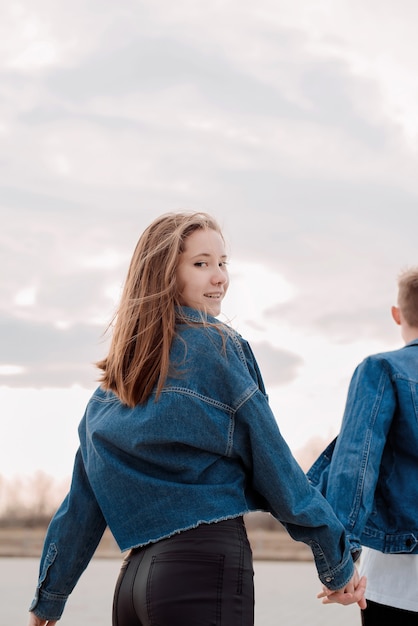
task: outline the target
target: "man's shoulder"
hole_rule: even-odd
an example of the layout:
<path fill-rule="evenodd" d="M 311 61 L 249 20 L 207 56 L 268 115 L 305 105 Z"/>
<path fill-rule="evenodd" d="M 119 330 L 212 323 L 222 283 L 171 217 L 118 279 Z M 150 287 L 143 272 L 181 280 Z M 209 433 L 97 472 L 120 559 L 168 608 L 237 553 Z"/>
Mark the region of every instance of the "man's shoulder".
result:
<path fill-rule="evenodd" d="M 385 351 L 369 355 L 362 362 L 359 367 L 364 370 L 373 371 L 377 374 L 379 370 L 384 371 L 390 376 L 397 375 L 415 378 L 417 377 L 418 367 L 418 340 L 393 350 Z"/>
<path fill-rule="evenodd" d="M 394 349 L 377 352 L 369 355 L 363 360 L 367 361 L 382 361 L 394 359 L 404 358 L 407 354 L 407 349 L 412 346 L 415 346 L 417 349 L 417 359 L 418 357 L 418 339 L 412 342 Z"/>

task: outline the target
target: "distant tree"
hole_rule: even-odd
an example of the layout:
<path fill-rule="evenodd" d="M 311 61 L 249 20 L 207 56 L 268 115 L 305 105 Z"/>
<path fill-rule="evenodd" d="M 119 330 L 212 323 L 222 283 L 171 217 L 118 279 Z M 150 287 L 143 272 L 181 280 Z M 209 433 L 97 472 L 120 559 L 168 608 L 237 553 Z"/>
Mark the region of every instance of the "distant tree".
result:
<path fill-rule="evenodd" d="M 331 440 L 334 436 L 330 435 L 328 437 L 318 436 L 312 438 L 308 440 L 304 446 L 294 452 L 294 455 L 304 471 L 306 472 L 311 466 Z"/>
<path fill-rule="evenodd" d="M 13 524 L 34 526 L 48 522 L 68 488 L 68 481 L 59 482 L 51 476 L 41 471 L 29 476 L 16 476 L 10 479 L 0 476 L 0 522 L 3 526 Z"/>

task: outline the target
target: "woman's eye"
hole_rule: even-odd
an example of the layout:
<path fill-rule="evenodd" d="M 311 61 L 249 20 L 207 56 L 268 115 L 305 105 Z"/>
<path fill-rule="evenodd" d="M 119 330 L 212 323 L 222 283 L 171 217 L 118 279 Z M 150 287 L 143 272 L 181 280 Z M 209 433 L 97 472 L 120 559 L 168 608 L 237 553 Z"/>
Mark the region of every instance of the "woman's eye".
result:
<path fill-rule="evenodd" d="M 207 263 L 203 261 L 199 262 L 196 262 L 194 265 L 197 267 L 203 267 L 207 265 Z"/>

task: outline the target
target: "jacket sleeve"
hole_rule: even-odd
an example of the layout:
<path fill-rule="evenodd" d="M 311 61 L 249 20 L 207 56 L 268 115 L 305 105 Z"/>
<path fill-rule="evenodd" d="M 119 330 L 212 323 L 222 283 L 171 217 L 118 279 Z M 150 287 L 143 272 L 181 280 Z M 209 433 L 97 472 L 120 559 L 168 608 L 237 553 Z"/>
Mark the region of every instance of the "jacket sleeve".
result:
<path fill-rule="evenodd" d="M 313 483 L 317 484 L 333 508 L 346 529 L 353 551 L 361 549 L 360 538 L 366 522 L 372 510 L 381 461 L 387 437 L 396 409 L 396 396 L 385 360 L 374 357 L 368 357 L 356 368 L 350 383 L 341 429 L 337 438 L 307 473 Z"/>
<path fill-rule="evenodd" d="M 248 497 L 259 498 L 260 508 L 267 510 L 284 525 L 293 539 L 304 542 L 311 548 L 319 577 L 322 583 L 331 589 L 338 589 L 344 587 L 353 575 L 354 569 L 353 562 L 343 526 L 336 517 L 330 505 L 317 489 L 312 486 L 291 452 L 281 434 L 275 418 L 269 406 L 266 396 L 259 389 L 239 408 L 236 418 L 235 444 L 251 477 Z"/>
<path fill-rule="evenodd" d="M 60 619 L 69 595 L 75 586 L 79 578 L 89 563 L 106 528 L 106 523 L 92 491 L 86 475 L 80 450 L 78 450 L 75 460 L 71 486 L 68 494 L 52 519 L 47 531 L 40 563 L 39 579 L 34 598 L 29 609 L 42 619 L 53 620 Z"/>

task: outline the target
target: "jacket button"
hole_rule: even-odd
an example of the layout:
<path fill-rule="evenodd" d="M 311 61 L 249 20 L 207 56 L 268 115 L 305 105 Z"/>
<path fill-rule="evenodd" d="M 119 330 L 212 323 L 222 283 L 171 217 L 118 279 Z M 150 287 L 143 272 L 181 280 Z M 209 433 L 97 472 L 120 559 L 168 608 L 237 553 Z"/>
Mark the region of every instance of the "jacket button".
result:
<path fill-rule="evenodd" d="M 332 577 L 326 577 L 326 582 L 331 582 L 332 581 Z"/>

